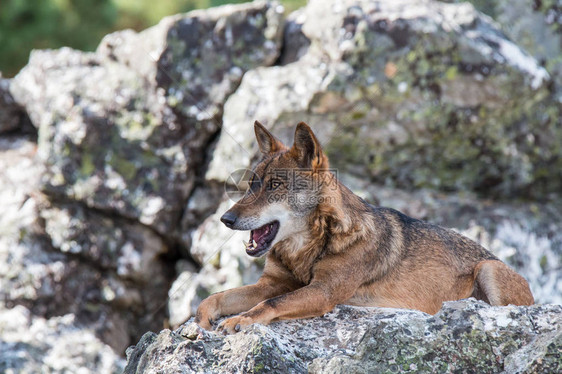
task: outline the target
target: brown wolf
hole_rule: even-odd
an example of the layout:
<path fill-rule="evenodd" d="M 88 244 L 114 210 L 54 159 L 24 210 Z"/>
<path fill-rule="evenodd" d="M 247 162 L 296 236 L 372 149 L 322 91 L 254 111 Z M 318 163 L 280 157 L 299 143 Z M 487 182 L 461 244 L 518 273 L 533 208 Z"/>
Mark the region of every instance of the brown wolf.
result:
<path fill-rule="evenodd" d="M 223 321 L 217 328 L 225 333 L 234 333 L 246 326 L 256 323 L 267 324 L 271 321 L 319 316 L 331 311 L 337 304 L 417 309 L 434 315 L 445 301 L 473 297 L 495 305 L 532 305 L 534 300 L 526 280 L 481 246 L 456 232 L 409 217 L 395 210 L 370 205 L 341 184 L 330 170 L 328 160 L 312 130 L 304 122 L 297 125 L 293 147 L 287 148 L 256 120 L 255 133 L 263 159 L 256 167 L 247 194 L 220 218 L 223 223 L 233 230 L 251 230 L 246 252 L 251 256 L 267 255 L 263 274 L 257 283 L 214 294 L 203 301 L 197 310 L 196 321 L 203 328 L 210 329 L 214 321 L 222 316 L 243 313 Z"/>

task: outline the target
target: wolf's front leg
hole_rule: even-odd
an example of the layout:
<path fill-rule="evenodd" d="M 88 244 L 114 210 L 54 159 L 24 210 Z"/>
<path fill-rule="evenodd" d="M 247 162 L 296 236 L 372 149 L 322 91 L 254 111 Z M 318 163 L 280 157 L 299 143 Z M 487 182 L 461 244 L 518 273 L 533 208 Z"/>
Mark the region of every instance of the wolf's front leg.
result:
<path fill-rule="evenodd" d="M 261 285 L 258 283 L 257 284 L 236 288 L 214 294 L 202 301 L 197 310 L 195 320 L 197 324 L 205 329 L 210 330 L 213 322 L 222 316 L 241 313 L 250 309 L 262 301 L 278 294 L 273 288 Z"/>
<path fill-rule="evenodd" d="M 271 298 L 260 303 L 248 311 L 237 316 L 232 317 L 222 322 L 217 329 L 222 332 L 232 334 L 254 323 L 267 324 L 274 320 L 311 317 L 320 316 L 332 310 L 338 302 L 336 300 L 329 297 L 321 285 L 311 284 L 292 292 Z"/>
<path fill-rule="evenodd" d="M 201 303 L 196 313 L 195 322 L 200 326 L 208 330 L 212 328 L 212 323 L 222 316 L 236 314 L 247 311 L 254 307 L 259 303 L 270 298 L 289 292 L 301 286 L 286 269 L 281 268 L 276 260 L 268 258 L 262 275 L 256 284 L 237 288 L 214 294 L 210 296 Z"/>
<path fill-rule="evenodd" d="M 353 296 L 358 288 L 363 282 L 367 268 L 365 264 L 360 262 L 359 253 L 351 251 L 351 253 L 339 255 L 328 256 L 317 263 L 313 280 L 309 285 L 261 302 L 248 311 L 237 316 L 232 317 L 222 322 L 217 329 L 225 333 L 234 333 L 249 325 L 256 323 L 267 324 L 275 320 L 304 318 L 320 316 L 330 311 L 338 304 L 343 304 Z"/>

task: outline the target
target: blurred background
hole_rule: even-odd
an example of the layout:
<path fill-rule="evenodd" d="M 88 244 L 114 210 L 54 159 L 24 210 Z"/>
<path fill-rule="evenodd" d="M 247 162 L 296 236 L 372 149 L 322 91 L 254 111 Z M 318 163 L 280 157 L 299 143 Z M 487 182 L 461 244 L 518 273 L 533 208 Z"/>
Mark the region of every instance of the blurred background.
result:
<path fill-rule="evenodd" d="M 13 77 L 27 62 L 31 49 L 59 48 L 65 46 L 86 51 L 94 51 L 104 35 L 117 30 L 130 29 L 140 31 L 159 22 L 164 16 L 232 3 L 241 3 L 245 0 L 167 0 L 163 1 L 141 0 L 2 0 L 0 4 L 0 70 L 4 77 Z M 305 4 L 307 0 L 284 0 L 283 3 L 287 11 L 291 11 Z"/>

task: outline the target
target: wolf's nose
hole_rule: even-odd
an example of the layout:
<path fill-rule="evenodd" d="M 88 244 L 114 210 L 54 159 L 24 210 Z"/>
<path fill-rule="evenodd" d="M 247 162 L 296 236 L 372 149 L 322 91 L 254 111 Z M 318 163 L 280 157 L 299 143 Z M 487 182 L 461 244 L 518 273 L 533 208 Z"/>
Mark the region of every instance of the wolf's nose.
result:
<path fill-rule="evenodd" d="M 227 227 L 232 228 L 237 219 L 237 215 L 229 211 L 223 214 L 223 215 L 220 219 Z"/>

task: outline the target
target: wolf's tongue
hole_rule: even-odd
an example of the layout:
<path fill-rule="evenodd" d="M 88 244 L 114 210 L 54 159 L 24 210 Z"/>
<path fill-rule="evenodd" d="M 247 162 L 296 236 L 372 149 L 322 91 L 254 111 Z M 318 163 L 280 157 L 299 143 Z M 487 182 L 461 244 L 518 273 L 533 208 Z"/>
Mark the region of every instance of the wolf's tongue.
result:
<path fill-rule="evenodd" d="M 258 243 L 265 237 L 269 234 L 271 225 L 267 224 L 269 225 L 264 225 L 264 226 L 257 229 L 252 230 L 250 240 L 254 240 L 257 244 Z"/>

